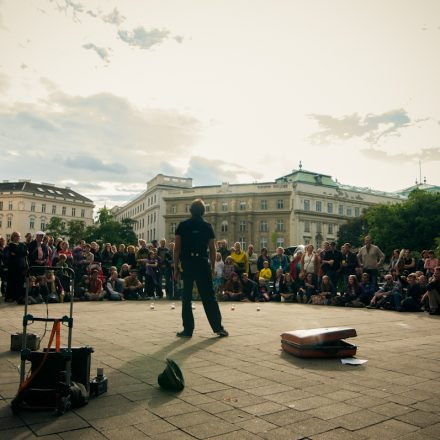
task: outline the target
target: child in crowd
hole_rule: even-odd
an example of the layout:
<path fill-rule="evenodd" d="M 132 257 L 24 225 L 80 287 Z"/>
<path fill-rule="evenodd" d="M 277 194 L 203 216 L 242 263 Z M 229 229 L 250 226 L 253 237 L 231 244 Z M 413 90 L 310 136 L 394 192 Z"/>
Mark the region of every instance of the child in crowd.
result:
<path fill-rule="evenodd" d="M 267 285 L 267 281 L 265 278 L 261 277 L 259 278 L 258 291 L 258 295 L 256 299 L 254 300 L 257 302 L 265 302 L 270 300 L 270 297 Z"/>
<path fill-rule="evenodd" d="M 266 289 L 269 290 L 269 283 L 272 277 L 272 272 L 269 266 L 269 261 L 267 260 L 266 259 L 263 263 L 263 267 L 260 271 L 259 276 L 260 280 L 261 278 L 265 279 L 266 285 Z"/>
<path fill-rule="evenodd" d="M 223 275 L 224 263 L 221 255 L 218 251 L 216 255 L 215 268 L 215 276 L 213 280 L 213 284 L 214 290 L 217 296 L 221 290 L 223 283 Z"/>

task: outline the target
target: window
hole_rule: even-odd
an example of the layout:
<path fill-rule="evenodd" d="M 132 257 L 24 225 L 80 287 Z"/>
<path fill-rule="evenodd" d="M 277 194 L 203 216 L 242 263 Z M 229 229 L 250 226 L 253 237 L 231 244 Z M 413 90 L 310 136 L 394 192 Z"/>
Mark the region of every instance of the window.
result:
<path fill-rule="evenodd" d="M 0 201 L 0 210 L 3 210 L 3 201 Z"/>
<path fill-rule="evenodd" d="M 282 199 L 278 199 L 277 202 L 277 209 L 284 209 L 284 200 Z"/>
<path fill-rule="evenodd" d="M 304 222 L 304 232 L 306 232 L 310 233 L 310 222 L 311 221 L 307 220 L 305 221 Z"/>
<path fill-rule="evenodd" d="M 360 209 L 359 207 L 355 207 L 355 217 L 359 217 L 360 213 Z"/>
<path fill-rule="evenodd" d="M 283 231 L 284 229 L 284 223 L 283 219 L 278 219 L 276 222 L 276 231 Z"/>
<path fill-rule="evenodd" d="M 240 201 L 239 204 L 239 209 L 242 211 L 246 210 L 246 202 L 242 201 Z"/>
<path fill-rule="evenodd" d="M 222 211 L 224 212 L 228 211 L 228 203 L 226 202 L 222 202 Z"/>
<path fill-rule="evenodd" d="M 56 205 L 52 205 L 52 213 L 53 215 L 56 214 Z"/>
<path fill-rule="evenodd" d="M 246 230 L 246 221 L 240 221 L 239 226 L 239 232 L 245 232 Z"/>
<path fill-rule="evenodd" d="M 352 209 L 351 207 L 347 207 L 347 212 L 346 210 L 347 216 L 352 216 Z"/>
<path fill-rule="evenodd" d="M 175 214 L 176 212 L 176 205 L 172 205 L 171 210 L 172 214 Z"/>
<path fill-rule="evenodd" d="M 76 216 L 76 208 L 72 208 L 71 211 L 71 216 L 74 217 Z"/>
<path fill-rule="evenodd" d="M 261 220 L 260 225 L 260 231 L 265 232 L 269 231 L 268 230 L 268 224 L 266 220 Z"/>
<path fill-rule="evenodd" d="M 205 204 L 205 212 L 210 212 L 210 207 L 211 209 L 210 205 L 211 204 Z"/>
<path fill-rule="evenodd" d="M 268 244 L 268 242 L 267 238 L 263 237 L 262 237 L 260 241 L 260 249 L 263 248 L 267 248 Z"/>
<path fill-rule="evenodd" d="M 174 234 L 175 234 L 176 228 L 177 228 L 177 224 L 173 222 L 172 224 L 171 222 L 171 233 Z"/>
<path fill-rule="evenodd" d="M 239 240 L 238 240 L 240 244 L 242 249 L 245 249 L 246 244 L 245 239 L 245 237 L 239 237 Z"/>
<path fill-rule="evenodd" d="M 46 224 L 44 220 L 42 220 L 40 226 L 41 231 L 44 231 L 45 229 Z"/>
<path fill-rule="evenodd" d="M 267 200 L 261 200 L 261 203 L 260 204 L 261 210 L 267 210 Z"/>
<path fill-rule="evenodd" d="M 304 202 L 304 211 L 310 211 L 310 200 L 305 199 Z"/>
<path fill-rule="evenodd" d="M 85 216 L 85 209 L 81 209 L 81 218 L 84 218 Z"/>
<path fill-rule="evenodd" d="M 327 205 L 327 212 L 330 214 L 334 213 L 333 212 L 333 204 L 332 202 L 328 202 Z"/>
<path fill-rule="evenodd" d="M 29 226 L 29 228 L 33 230 L 35 227 L 35 221 L 34 219 L 30 219 Z"/>
<path fill-rule="evenodd" d="M 276 247 L 284 247 L 284 238 L 282 237 L 277 237 L 276 243 Z"/>
<path fill-rule="evenodd" d="M 13 204 L 10 200 L 8 207 L 8 208 L 11 212 L 13 209 Z"/>
<path fill-rule="evenodd" d="M 228 230 L 228 222 L 227 220 L 223 220 L 221 223 L 221 232 L 227 232 Z"/>
<path fill-rule="evenodd" d="M 7 228 L 11 228 L 12 226 L 12 218 L 8 218 L 7 221 Z"/>
<path fill-rule="evenodd" d="M 328 234 L 329 234 L 333 235 L 333 224 L 328 224 Z"/>
<path fill-rule="evenodd" d="M 321 212 L 322 210 L 322 202 L 320 201 L 316 201 L 316 203 L 315 208 L 316 212 Z"/>
<path fill-rule="evenodd" d="M 46 204 L 42 204 L 41 207 L 41 211 L 42 213 L 46 213 Z"/>
<path fill-rule="evenodd" d="M 31 212 L 35 212 L 35 206 L 36 208 L 35 202 L 31 202 Z"/>
<path fill-rule="evenodd" d="M 62 207 L 62 215 L 65 216 L 66 214 L 66 207 Z"/>
<path fill-rule="evenodd" d="M 340 204 L 338 207 L 338 211 L 339 215 L 343 215 L 344 211 L 344 206 Z"/>
<path fill-rule="evenodd" d="M 322 223 L 320 222 L 316 222 L 316 231 L 320 233 L 322 232 Z"/>

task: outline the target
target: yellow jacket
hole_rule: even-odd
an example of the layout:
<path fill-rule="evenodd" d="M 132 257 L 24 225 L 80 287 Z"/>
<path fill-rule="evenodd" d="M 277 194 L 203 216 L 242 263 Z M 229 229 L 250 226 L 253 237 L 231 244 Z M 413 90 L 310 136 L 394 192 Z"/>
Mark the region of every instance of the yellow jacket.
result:
<path fill-rule="evenodd" d="M 234 251 L 230 255 L 233 261 L 234 266 L 237 271 L 242 272 L 249 272 L 249 268 L 248 257 L 246 252 L 242 251 L 238 254 Z"/>
<path fill-rule="evenodd" d="M 262 268 L 259 273 L 259 277 L 264 278 L 267 280 L 270 280 L 272 276 L 272 272 L 270 268 Z"/>

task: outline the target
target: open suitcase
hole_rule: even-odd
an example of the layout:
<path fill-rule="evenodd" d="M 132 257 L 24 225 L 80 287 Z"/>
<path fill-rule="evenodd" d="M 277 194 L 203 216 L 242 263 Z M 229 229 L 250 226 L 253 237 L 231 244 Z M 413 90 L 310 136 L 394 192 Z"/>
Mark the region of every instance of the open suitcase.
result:
<path fill-rule="evenodd" d="M 344 341 L 343 339 L 357 336 L 356 330 L 352 328 L 338 327 L 331 327 L 329 328 L 321 328 L 301 330 L 286 332 L 281 335 L 281 343 L 282 349 L 286 352 L 301 358 L 324 358 L 351 357 L 356 354 L 357 347 Z"/>

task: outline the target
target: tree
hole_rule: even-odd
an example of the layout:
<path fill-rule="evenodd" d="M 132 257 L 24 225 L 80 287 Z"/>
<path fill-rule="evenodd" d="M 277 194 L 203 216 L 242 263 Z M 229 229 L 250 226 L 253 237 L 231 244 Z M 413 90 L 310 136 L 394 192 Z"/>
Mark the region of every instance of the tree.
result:
<path fill-rule="evenodd" d="M 66 235 L 66 229 L 62 219 L 58 217 L 52 217 L 49 222 L 46 226 L 45 230 L 46 234 L 50 235 L 55 239 L 62 237 Z"/>
<path fill-rule="evenodd" d="M 104 206 L 104 207 L 98 210 L 98 216 L 97 223 L 101 224 L 101 225 L 113 220 L 113 216 L 110 210 Z"/>
<path fill-rule="evenodd" d="M 337 236 L 338 236 L 337 245 L 339 248 L 345 243 L 349 243 L 355 247 L 359 247 L 363 245 L 363 238 L 367 233 L 367 222 L 363 216 L 351 219 L 346 223 L 340 226 Z"/>
<path fill-rule="evenodd" d="M 133 226 L 135 222 L 136 221 L 129 218 L 126 218 L 122 220 L 121 225 L 121 230 L 122 242 L 128 244 L 137 244 L 137 237 L 135 233 L 134 234 Z"/>
<path fill-rule="evenodd" d="M 78 220 L 73 220 L 68 222 L 67 227 L 67 234 L 69 237 L 69 242 L 71 246 L 73 246 L 78 243 L 81 239 L 85 239 L 85 233 L 86 229 L 84 221 Z"/>

